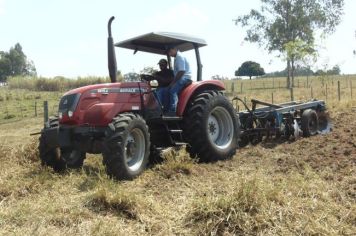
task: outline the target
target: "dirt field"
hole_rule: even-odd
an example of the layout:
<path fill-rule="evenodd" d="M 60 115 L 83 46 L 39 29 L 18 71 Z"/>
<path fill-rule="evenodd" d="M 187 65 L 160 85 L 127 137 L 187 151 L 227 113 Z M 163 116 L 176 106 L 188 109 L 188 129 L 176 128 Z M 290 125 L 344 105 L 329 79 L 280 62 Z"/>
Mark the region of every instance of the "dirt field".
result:
<path fill-rule="evenodd" d="M 248 146 L 237 151 L 236 156 L 231 160 L 210 164 L 200 164 L 189 158 L 184 150 L 178 152 L 170 151 L 166 153 L 164 162 L 151 167 L 136 180 L 127 182 L 117 182 L 107 178 L 99 155 L 88 155 L 82 170 L 58 174 L 49 169 L 40 166 L 37 150 L 37 138 L 30 137 L 29 133 L 38 131 L 41 126 L 41 120 L 32 118 L 12 123 L 0 125 L 0 235 L 195 235 L 301 235 L 353 235 L 356 230 L 356 109 L 344 111 L 334 110 L 330 112 L 334 126 L 331 133 L 292 141 L 274 140 L 266 141 L 256 146 Z"/>

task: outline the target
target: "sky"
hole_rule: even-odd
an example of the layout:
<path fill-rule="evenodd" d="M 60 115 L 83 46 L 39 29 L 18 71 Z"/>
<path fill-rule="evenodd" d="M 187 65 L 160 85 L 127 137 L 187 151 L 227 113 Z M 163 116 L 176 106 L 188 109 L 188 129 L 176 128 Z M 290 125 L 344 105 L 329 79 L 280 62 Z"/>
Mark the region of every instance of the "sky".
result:
<path fill-rule="evenodd" d="M 193 35 L 206 40 L 209 46 L 202 47 L 200 51 L 203 68 L 203 79 L 209 79 L 214 75 L 233 78 L 235 72 L 242 63 L 249 60 L 257 62 L 268 72 L 283 70 L 286 66 L 286 62 L 275 53 L 270 53 L 257 45 L 243 41 L 246 30 L 235 25 L 233 20 L 242 15 L 248 14 L 251 9 L 260 9 L 261 0 L 251 0 L 247 1 L 231 0 L 210 1 L 202 0 L 154 0 L 150 1 L 140 0 L 51 0 L 0 0 L 0 51 L 7 51 L 17 43 L 20 43 L 26 56 L 34 62 L 38 75 L 46 77 L 64 76 L 71 78 L 91 76 L 107 76 L 107 21 L 112 16 L 116 17 L 112 25 L 114 41 L 117 42 L 151 32 L 160 31 L 176 32 Z M 356 47 L 356 13 L 356 0 L 345 0 L 345 13 L 335 33 L 322 40 L 317 41 L 320 56 L 313 69 L 331 68 L 335 65 L 339 65 L 343 74 L 356 74 L 356 56 L 352 54 Z M 116 48 L 116 55 L 119 69 L 123 74 L 131 72 L 139 73 L 145 67 L 153 67 L 158 69 L 157 62 L 162 56 L 139 52 L 134 55 L 130 50 Z M 193 77 L 196 69 L 194 52 L 184 52 L 193 69 Z"/>

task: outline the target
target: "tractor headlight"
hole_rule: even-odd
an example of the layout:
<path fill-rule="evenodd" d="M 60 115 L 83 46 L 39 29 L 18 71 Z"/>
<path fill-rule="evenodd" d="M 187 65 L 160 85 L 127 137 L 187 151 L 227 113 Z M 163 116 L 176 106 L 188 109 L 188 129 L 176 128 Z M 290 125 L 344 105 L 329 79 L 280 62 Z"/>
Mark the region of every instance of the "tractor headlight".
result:
<path fill-rule="evenodd" d="M 68 116 L 71 118 L 73 115 L 73 111 L 69 110 L 68 112 Z"/>

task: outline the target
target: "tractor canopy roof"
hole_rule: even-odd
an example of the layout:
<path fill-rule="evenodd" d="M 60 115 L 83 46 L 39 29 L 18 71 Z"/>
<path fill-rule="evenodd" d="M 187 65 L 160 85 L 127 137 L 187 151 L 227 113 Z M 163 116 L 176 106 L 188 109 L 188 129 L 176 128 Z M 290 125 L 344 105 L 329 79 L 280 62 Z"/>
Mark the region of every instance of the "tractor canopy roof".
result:
<path fill-rule="evenodd" d="M 158 54 L 165 55 L 167 54 L 166 50 L 170 47 L 175 47 L 182 52 L 190 50 L 196 47 L 198 48 L 207 45 L 206 41 L 202 39 L 196 37 L 178 33 L 164 32 L 152 32 L 147 34 L 146 34 L 116 43 L 115 46 L 134 50 L 135 52 L 140 51 Z"/>

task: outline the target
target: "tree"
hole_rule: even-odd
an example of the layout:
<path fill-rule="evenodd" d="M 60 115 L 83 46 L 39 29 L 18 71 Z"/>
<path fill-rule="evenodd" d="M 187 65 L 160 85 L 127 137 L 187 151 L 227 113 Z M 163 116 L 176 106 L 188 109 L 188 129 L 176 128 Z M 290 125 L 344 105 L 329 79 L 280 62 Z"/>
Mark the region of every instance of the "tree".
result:
<path fill-rule="evenodd" d="M 127 82 L 131 82 L 140 81 L 140 75 L 134 72 L 129 72 L 131 73 L 124 74 L 124 81 Z"/>
<path fill-rule="evenodd" d="M 324 70 L 320 69 L 315 72 L 314 75 L 320 76 L 333 75 L 340 75 L 341 71 L 340 67 L 338 66 L 340 65 L 336 65 L 332 67 L 333 68 L 328 70 L 325 68 Z"/>
<path fill-rule="evenodd" d="M 247 61 L 243 63 L 242 64 L 235 73 L 235 76 L 249 76 L 251 81 L 252 76 L 260 76 L 265 74 L 264 69 L 259 65 L 261 64 L 251 61 Z"/>
<path fill-rule="evenodd" d="M 338 66 L 340 65 L 335 65 L 331 70 L 327 70 L 326 74 L 331 75 L 340 75 L 341 71 L 340 67 Z"/>
<path fill-rule="evenodd" d="M 18 42 L 14 47 L 10 48 L 9 52 L 0 51 L 0 81 L 6 81 L 7 77 L 11 76 L 24 75 L 29 75 L 33 76 L 36 75 L 36 69 L 34 65 L 33 61 L 27 59 L 27 58 L 22 49 L 21 45 Z"/>
<path fill-rule="evenodd" d="M 257 43 L 261 46 L 265 46 L 269 52 L 276 51 L 286 56 L 288 74 L 287 79 L 287 87 L 290 88 L 292 84 L 290 79 L 294 66 L 294 62 L 298 59 L 286 51 L 295 43 L 301 42 L 305 45 L 304 49 L 306 53 L 304 56 L 315 52 L 315 33 L 317 29 L 324 35 L 333 33 L 337 25 L 340 23 L 343 12 L 344 0 L 261 0 L 262 5 L 260 11 L 252 9 L 250 14 L 238 17 L 235 21 L 237 25 L 239 24 L 243 27 L 248 27 L 246 34 L 245 40 L 253 43 Z"/>
<path fill-rule="evenodd" d="M 214 75 L 210 78 L 213 80 L 228 80 L 228 77 L 226 77 L 219 75 Z"/>
<path fill-rule="evenodd" d="M 159 70 L 157 70 L 153 67 L 144 67 L 140 72 L 140 74 L 149 74 L 151 75 L 157 72 Z"/>
<path fill-rule="evenodd" d="M 315 63 L 316 61 L 317 54 L 313 47 L 313 45 L 311 45 L 299 39 L 294 40 L 296 41 L 291 41 L 285 44 L 284 48 L 286 52 L 286 61 L 290 60 L 291 64 L 291 68 L 289 71 L 287 66 L 287 77 L 290 77 L 292 87 L 294 87 L 294 79 L 296 67 L 295 65 L 297 61 L 300 61 L 304 63 L 302 64 L 308 64 L 309 58 L 311 58 Z"/>

